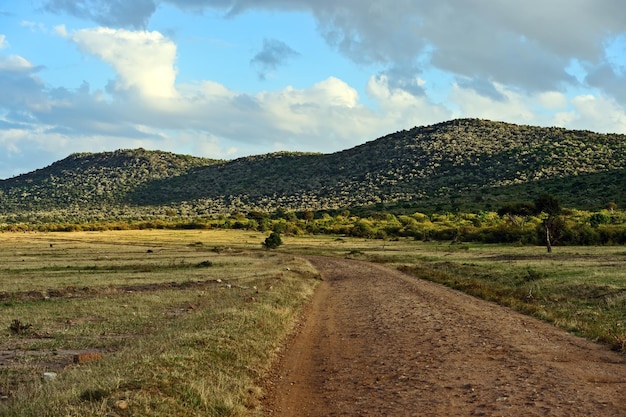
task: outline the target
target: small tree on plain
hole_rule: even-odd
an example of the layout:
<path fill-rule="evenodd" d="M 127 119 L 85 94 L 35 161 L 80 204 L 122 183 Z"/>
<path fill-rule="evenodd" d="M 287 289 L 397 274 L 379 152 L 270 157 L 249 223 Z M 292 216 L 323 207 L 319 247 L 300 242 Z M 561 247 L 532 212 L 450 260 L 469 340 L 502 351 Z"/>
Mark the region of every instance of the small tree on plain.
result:
<path fill-rule="evenodd" d="M 562 228 L 562 220 L 559 216 L 562 210 L 560 203 L 556 198 L 549 194 L 543 194 L 536 199 L 534 203 L 535 209 L 537 214 L 544 213 L 548 216 L 544 219 L 543 223 L 545 231 L 547 252 L 552 252 L 552 240 L 560 226 Z"/>
<path fill-rule="evenodd" d="M 280 234 L 276 232 L 272 232 L 269 236 L 269 237 L 264 240 L 263 246 L 267 249 L 275 249 L 279 247 L 283 243 Z"/>

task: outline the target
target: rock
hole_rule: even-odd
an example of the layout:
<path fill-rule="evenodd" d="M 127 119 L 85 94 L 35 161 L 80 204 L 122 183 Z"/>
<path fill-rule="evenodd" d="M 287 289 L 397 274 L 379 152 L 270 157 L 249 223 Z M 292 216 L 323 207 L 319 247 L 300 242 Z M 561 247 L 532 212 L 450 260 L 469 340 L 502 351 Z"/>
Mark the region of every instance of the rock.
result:
<path fill-rule="evenodd" d="M 43 375 L 43 379 L 46 381 L 51 381 L 57 378 L 57 373 L 53 372 L 44 372 Z"/>

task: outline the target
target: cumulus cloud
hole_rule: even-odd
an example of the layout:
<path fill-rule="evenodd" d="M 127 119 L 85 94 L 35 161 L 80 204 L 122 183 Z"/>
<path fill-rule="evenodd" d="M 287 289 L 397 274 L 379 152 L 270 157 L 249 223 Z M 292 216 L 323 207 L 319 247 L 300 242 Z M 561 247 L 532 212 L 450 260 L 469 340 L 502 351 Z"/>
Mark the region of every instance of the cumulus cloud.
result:
<path fill-rule="evenodd" d="M 590 130 L 605 133 L 626 132 L 626 111 L 615 99 L 603 94 L 596 95 L 588 94 L 569 96 L 563 93 L 555 91 L 536 93 L 521 92 L 498 85 L 493 85 L 506 100 L 506 106 L 499 100 L 484 96 L 477 93 L 471 88 L 465 88 L 457 84 L 451 94 L 451 100 L 459 107 L 457 116 L 482 118 L 493 120 L 509 121 L 514 120 L 518 123 L 537 125 L 566 127 L 572 129 Z"/>
<path fill-rule="evenodd" d="M 2 34 L 0 34 L 0 49 L 6 48 L 8 46 L 8 42 L 6 40 L 6 36 Z"/>
<path fill-rule="evenodd" d="M 521 123 L 529 123 L 532 121 L 537 121 L 537 116 L 532 108 L 532 97 L 507 88 L 499 84 L 493 84 L 492 87 L 497 94 L 497 97 L 478 93 L 474 88 L 469 88 L 460 84 L 455 84 L 450 95 L 451 100 L 458 106 L 460 114 L 466 117 L 473 117 L 494 120 L 500 120 L 504 121 L 515 120 Z"/>
<path fill-rule="evenodd" d="M 13 72 L 28 72 L 33 69 L 33 65 L 26 59 L 20 56 L 15 55 L 11 55 L 5 56 L 0 55 L 0 71 Z"/>
<path fill-rule="evenodd" d="M 558 125 L 603 131 L 626 132 L 626 69 L 606 52 L 626 29 L 625 6 L 613 0 L 528 0 L 524 3 L 495 0 L 342 0 L 57 0 L 44 0 L 44 10 L 90 19 L 103 27 L 73 31 L 57 25 L 54 31 L 112 67 L 117 77 L 104 92 L 85 83 L 77 89 L 46 87 L 37 76 L 38 68 L 20 55 L 0 55 L 0 147 L 17 156 L 26 145 L 41 153 L 54 142 L 51 158 L 64 157 L 69 151 L 140 147 L 179 151 L 181 143 L 188 151 L 214 157 L 233 157 L 259 149 L 329 151 L 344 149 L 401 128 L 434 123 L 456 117 L 475 117 L 545 125 Z M 144 30 L 156 8 L 164 3 L 195 13 L 214 9 L 230 19 L 251 10 L 305 12 L 315 17 L 319 32 L 327 44 L 362 67 L 372 69 L 363 98 L 347 81 L 331 76 L 303 88 L 288 87 L 253 94 L 237 91 L 210 79 L 180 84 L 176 82 L 176 44 L 158 32 Z M 299 55 L 287 43 L 269 38 L 250 62 L 264 78 Z M 0 34 L 0 49 L 9 42 Z M 591 85 L 592 95 L 579 93 Z M 573 61 L 580 68 L 572 70 Z"/>
<path fill-rule="evenodd" d="M 449 119 L 452 115 L 451 111 L 443 106 L 432 103 L 424 96 L 416 96 L 401 88 L 395 88 L 389 83 L 389 79 L 384 75 L 372 77 L 368 80 L 367 90 L 369 95 L 374 98 L 380 110 L 379 119 L 375 123 L 382 123 L 389 132 L 397 126 L 410 127 L 435 123 Z"/>
<path fill-rule="evenodd" d="M 181 93 L 184 97 L 173 106 L 168 120 L 173 124 L 181 124 L 199 130 L 206 130 L 219 137 L 243 143 L 262 145 L 272 145 L 279 137 L 282 144 L 290 149 L 311 150 L 336 149 L 356 143 L 355 132 L 365 133 L 370 122 L 366 120 L 373 115 L 371 111 L 359 104 L 359 97 L 355 89 L 337 78 L 331 77 L 304 89 L 297 89 L 289 86 L 274 92 L 265 91 L 254 95 L 238 93 L 213 82 L 205 82 L 197 86 L 181 86 Z M 161 121 L 167 120 L 161 116 Z"/>
<path fill-rule="evenodd" d="M 78 30 L 71 35 L 71 39 L 84 51 L 98 57 L 113 67 L 119 76 L 114 88 L 116 90 L 135 90 L 144 97 L 153 97 L 170 98 L 176 95 L 174 85 L 176 77 L 175 63 L 176 53 L 176 45 L 158 32 L 136 31 L 130 31 L 122 29 L 101 28 Z"/>
<path fill-rule="evenodd" d="M 329 43 L 356 62 L 383 64 L 408 70 L 413 68 L 412 79 L 419 72 L 420 59 L 427 55 L 427 62 L 465 78 L 474 79 L 492 76 L 492 81 L 533 90 L 559 88 L 561 83 L 573 83 L 573 79 L 564 69 L 572 57 L 596 64 L 603 54 L 603 40 L 626 30 L 626 22 L 621 17 L 625 10 L 622 4 L 609 0 L 587 1 L 555 0 L 548 3 L 542 0 L 532 0 L 522 3 L 515 3 L 492 0 L 478 2 L 461 0 L 443 2 L 436 0 L 409 1 L 352 0 L 339 2 L 331 0 L 269 0 L 261 2 L 253 0 L 196 0 L 196 6 L 223 10 L 230 16 L 252 9 L 307 10 L 317 18 L 320 31 Z M 184 5 L 184 0 L 168 0 L 169 4 Z"/>
<path fill-rule="evenodd" d="M 264 80 L 268 74 L 276 70 L 280 66 L 284 65 L 289 59 L 299 56 L 300 54 L 285 43 L 276 39 L 264 39 L 262 50 L 253 57 L 250 62 L 253 66 L 257 68 L 259 78 Z"/>
<path fill-rule="evenodd" d="M 608 63 L 605 63 L 590 70 L 585 80 L 588 84 L 603 91 L 611 92 L 611 95 L 623 103 L 626 103 L 626 74 Z"/>
<path fill-rule="evenodd" d="M 99 90 L 94 90 L 86 83 L 74 90 L 59 88 L 47 91 L 45 108 L 31 108 L 27 116 L 20 120 L 13 114 L 0 119 L 7 126 L 0 133 L 0 146 L 18 155 L 27 147 L 40 150 L 52 143 L 56 144 L 47 157 L 59 159 L 71 152 L 83 149 L 95 151 L 120 147 L 140 147 L 180 152 L 181 147 L 207 156 L 228 158 L 250 154 L 252 148 L 263 154 L 270 149 L 330 152 L 351 147 L 376 136 L 382 136 L 399 125 L 422 124 L 443 120 L 448 116 L 442 109 L 433 110 L 423 97 L 417 98 L 400 89 L 392 90 L 383 79 L 371 80 L 371 98 L 377 101 L 379 110 L 375 111 L 363 105 L 357 91 L 344 81 L 334 77 L 330 77 L 306 88 L 286 87 L 278 91 L 266 91 L 254 94 L 239 93 L 212 81 L 177 86 L 177 96 L 162 99 L 162 105 L 157 108 L 148 100 L 112 100 Z M 41 85 L 35 85 L 41 95 L 44 89 Z"/>
<path fill-rule="evenodd" d="M 15 119 L 17 120 L 27 117 L 27 112 L 31 109 L 41 109 L 47 106 L 48 101 L 45 95 L 43 82 L 37 77 L 36 73 L 40 68 L 36 67 L 28 60 L 18 55 L 0 55 L 0 101 L 0 110 L 4 109 L 12 114 Z"/>
<path fill-rule="evenodd" d="M 544 108 L 550 110 L 561 110 L 565 109 L 568 105 L 567 100 L 567 96 L 563 93 L 555 91 L 546 91 L 537 95 L 536 99 L 539 104 Z"/>
<path fill-rule="evenodd" d="M 414 94 L 424 93 L 415 82 L 427 65 L 458 75 L 460 84 L 472 87 L 477 93 L 496 99 L 498 91 L 484 88 L 491 82 L 532 91 L 559 90 L 578 81 L 565 70 L 573 58 L 586 63 L 593 69 L 602 63 L 605 45 L 614 37 L 626 32 L 625 5 L 613 0 L 551 0 L 529 0 L 525 2 L 504 2 L 500 0 L 470 1 L 408 0 L 263 0 L 140 0 L 131 2 L 120 0 L 47 0 L 45 8 L 50 11 L 68 13 L 114 27 L 143 27 L 161 2 L 183 9 L 200 12 L 205 9 L 218 10 L 231 17 L 254 9 L 309 12 L 316 17 L 319 30 L 328 43 L 355 62 L 367 65 L 383 65 L 388 68 L 380 72 L 394 88 L 402 87 Z M 280 58 L 270 54 L 273 48 L 269 45 L 265 56 L 262 51 L 255 62 L 270 69 L 281 63 Z M 607 85 L 605 92 L 612 94 Z"/>
<path fill-rule="evenodd" d="M 569 114 L 571 115 L 568 125 L 576 128 L 608 133 L 615 132 L 626 132 L 626 113 L 623 106 L 618 103 L 613 99 L 604 95 L 595 95 L 588 94 L 575 97 L 572 102 L 575 111 Z"/>

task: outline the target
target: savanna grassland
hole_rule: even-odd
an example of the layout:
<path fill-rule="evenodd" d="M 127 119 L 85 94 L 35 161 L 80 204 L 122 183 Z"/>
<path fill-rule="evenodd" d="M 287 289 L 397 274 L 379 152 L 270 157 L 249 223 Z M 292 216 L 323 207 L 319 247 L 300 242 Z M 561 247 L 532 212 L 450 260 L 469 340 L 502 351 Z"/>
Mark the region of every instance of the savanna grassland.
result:
<path fill-rule="evenodd" d="M 542 246 L 464 244 L 419 241 L 412 238 L 374 239 L 327 235 L 284 236 L 278 251 L 263 250 L 262 243 L 269 233 L 240 230 L 145 230 L 54 233 L 0 233 L 0 395 L 0 414 L 10 416 L 88 416 L 92 415 L 143 416 L 249 416 L 262 414 L 263 380 L 320 279 L 316 270 L 299 255 L 321 255 L 384 263 L 419 278 L 432 280 L 511 307 L 624 352 L 626 339 L 626 250 L 620 246 L 559 246 L 549 255 Z M 94 354 L 91 361 L 81 361 L 82 354 Z M 56 372 L 52 380 L 42 378 L 45 372 Z"/>
<path fill-rule="evenodd" d="M 263 234 L 228 232 L 143 232 L 36 234 L 0 234 L 0 309 L 1 313 L 0 372 L 0 416 L 62 416 L 143 415 L 147 416 L 252 415 L 257 412 L 262 380 L 278 349 L 298 318 L 302 305 L 310 296 L 318 280 L 315 272 L 307 262 L 292 256 L 282 256 L 260 250 Z"/>

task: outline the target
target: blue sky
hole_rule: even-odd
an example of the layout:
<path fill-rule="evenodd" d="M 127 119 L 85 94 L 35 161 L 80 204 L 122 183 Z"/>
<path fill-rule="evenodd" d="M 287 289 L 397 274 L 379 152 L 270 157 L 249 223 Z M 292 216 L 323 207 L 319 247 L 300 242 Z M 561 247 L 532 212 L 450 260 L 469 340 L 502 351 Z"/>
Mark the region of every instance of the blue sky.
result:
<path fill-rule="evenodd" d="M 616 0 L 528 0 L 524 2 L 493 0 L 0 0 L 0 179 L 42 168 L 75 152 L 96 152 L 139 147 L 224 159 L 283 150 L 329 152 L 346 149 L 395 131 L 462 117 L 473 117 L 527 124 L 626 134 L 626 3 Z"/>

